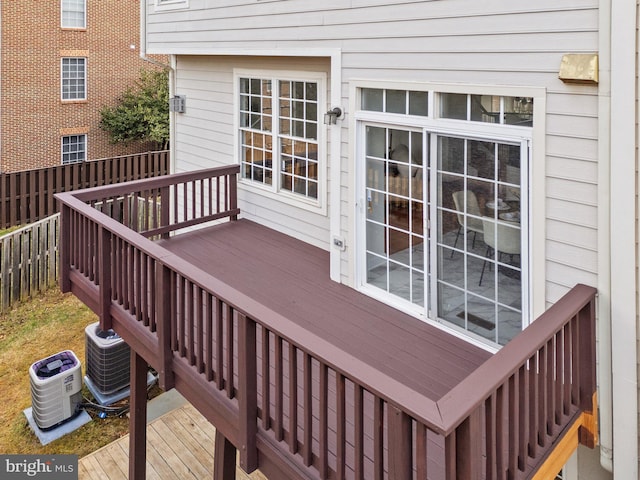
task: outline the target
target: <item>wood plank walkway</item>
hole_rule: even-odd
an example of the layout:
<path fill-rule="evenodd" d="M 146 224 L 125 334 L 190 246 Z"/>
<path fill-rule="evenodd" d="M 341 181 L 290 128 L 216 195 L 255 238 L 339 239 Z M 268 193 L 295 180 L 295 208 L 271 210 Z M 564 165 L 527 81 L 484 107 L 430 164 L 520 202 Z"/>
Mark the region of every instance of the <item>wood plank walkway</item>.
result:
<path fill-rule="evenodd" d="M 213 477 L 213 461 L 215 429 L 191 404 L 186 404 L 150 422 L 147 427 L 147 480 L 199 480 Z M 128 476 L 129 456 L 129 436 L 127 435 L 79 460 L 79 480 L 126 480 Z M 249 476 L 237 467 L 236 480 L 267 480 L 258 470 Z"/>

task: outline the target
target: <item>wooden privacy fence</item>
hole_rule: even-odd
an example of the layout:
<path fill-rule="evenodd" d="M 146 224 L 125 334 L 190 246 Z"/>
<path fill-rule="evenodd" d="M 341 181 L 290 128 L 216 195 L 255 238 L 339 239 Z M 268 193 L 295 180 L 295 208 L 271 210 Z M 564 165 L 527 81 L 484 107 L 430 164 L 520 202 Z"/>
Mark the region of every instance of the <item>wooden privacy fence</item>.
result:
<path fill-rule="evenodd" d="M 4 312 L 14 303 L 29 297 L 35 293 L 43 291 L 55 285 L 58 278 L 58 249 L 59 213 L 47 218 L 0 237 L 0 312 Z"/>
<path fill-rule="evenodd" d="M 61 288 L 80 296 L 99 315 L 104 329 L 117 322 L 119 333 L 131 341 L 131 348 L 159 371 L 163 388 L 177 387 L 199 410 L 207 412 L 221 434 L 240 450 L 240 464 L 248 473 L 272 457 L 299 474 L 287 478 L 384 479 L 524 479 L 536 472 L 568 429 L 575 425 L 582 443 L 593 447 L 595 430 L 585 427 L 595 414 L 595 289 L 579 285 L 440 400 L 433 401 L 306 330 L 148 239 L 225 216 L 234 221 L 238 213 L 235 188 L 238 166 L 188 173 L 58 196 L 64 205 L 62 212 Z M 107 216 L 97 211 L 94 205 L 120 197 L 126 207 Z M 147 225 L 128 221 L 126 211 L 154 205 L 143 217 L 150 219 Z M 144 423 L 132 430 L 133 446 L 144 453 Z M 130 452 L 131 470 L 144 477 L 144 457 Z"/>
<path fill-rule="evenodd" d="M 0 229 L 31 223 L 57 213 L 58 207 L 53 194 L 69 191 L 165 175 L 169 173 L 169 151 L 156 151 L 57 166 L 53 167 L 0 174 Z"/>

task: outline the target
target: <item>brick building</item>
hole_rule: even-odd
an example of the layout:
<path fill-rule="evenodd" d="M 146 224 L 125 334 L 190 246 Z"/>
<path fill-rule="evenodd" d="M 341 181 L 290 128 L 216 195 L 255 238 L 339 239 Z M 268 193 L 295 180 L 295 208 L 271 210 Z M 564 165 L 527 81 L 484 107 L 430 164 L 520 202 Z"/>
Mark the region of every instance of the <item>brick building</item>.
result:
<path fill-rule="evenodd" d="M 111 145 L 106 134 L 99 126 L 101 107 L 115 103 L 122 92 L 139 77 L 141 69 L 158 68 L 153 64 L 145 61 L 139 57 L 139 3 L 134 0 L 60 0 L 43 2 L 39 0 L 0 1 L 1 34 L 0 95 L 0 173 L 52 166 L 62 163 L 122 155 L 152 149 L 152 144 Z"/>

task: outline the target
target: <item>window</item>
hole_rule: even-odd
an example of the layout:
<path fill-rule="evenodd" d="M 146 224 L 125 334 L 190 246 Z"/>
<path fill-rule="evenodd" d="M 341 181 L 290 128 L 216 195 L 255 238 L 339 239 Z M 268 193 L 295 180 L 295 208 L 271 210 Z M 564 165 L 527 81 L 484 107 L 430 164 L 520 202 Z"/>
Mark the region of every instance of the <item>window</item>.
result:
<path fill-rule="evenodd" d="M 68 164 L 85 161 L 86 159 L 86 148 L 87 138 L 86 134 L 82 134 L 78 135 L 73 135 L 63 136 L 61 148 L 62 152 L 62 164 Z"/>
<path fill-rule="evenodd" d="M 61 89 L 62 100 L 86 100 L 86 58 L 62 58 Z"/>
<path fill-rule="evenodd" d="M 241 176 L 244 181 L 250 184 L 263 186 L 275 192 L 289 194 L 295 197 L 318 201 L 320 185 L 319 128 L 320 83 L 318 80 L 292 79 L 281 79 L 276 77 L 238 76 L 239 104 L 239 136 Z"/>
<path fill-rule="evenodd" d="M 361 243 L 358 247 L 360 287 L 366 292 L 417 315 L 445 325 L 483 343 L 503 346 L 528 324 L 529 300 L 529 201 L 528 196 L 530 145 L 532 137 L 533 101 L 532 97 L 518 97 L 377 89 L 361 89 L 358 128 L 357 162 L 360 191 L 358 195 L 365 208 L 358 210 Z"/>
<path fill-rule="evenodd" d="M 69 28 L 82 29 L 86 28 L 86 0 L 62 0 L 61 7 L 61 28 Z"/>

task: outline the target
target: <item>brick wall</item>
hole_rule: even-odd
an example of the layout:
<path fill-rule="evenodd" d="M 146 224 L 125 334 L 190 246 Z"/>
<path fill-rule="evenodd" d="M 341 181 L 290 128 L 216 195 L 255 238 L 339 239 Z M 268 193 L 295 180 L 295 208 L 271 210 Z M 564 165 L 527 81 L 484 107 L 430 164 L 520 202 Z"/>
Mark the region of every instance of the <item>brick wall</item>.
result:
<path fill-rule="evenodd" d="M 99 128 L 99 111 L 103 106 L 114 104 L 123 91 L 138 78 L 142 68 L 151 69 L 155 67 L 139 58 L 139 2 L 135 0 L 87 0 L 87 30 L 65 30 L 60 27 L 60 0 L 0 0 L 1 4 L 0 124 L 0 171 L 8 172 L 57 165 L 61 163 L 61 136 L 70 132 L 87 134 L 87 159 L 96 159 L 150 150 L 154 145 L 110 145 L 106 133 Z M 87 101 L 71 102 L 61 100 L 61 57 L 71 55 L 86 56 L 87 86 Z"/>

